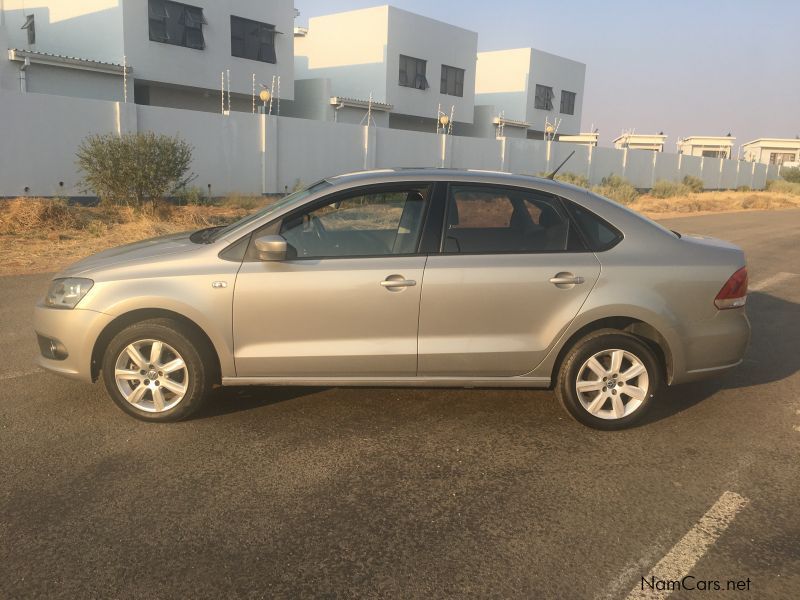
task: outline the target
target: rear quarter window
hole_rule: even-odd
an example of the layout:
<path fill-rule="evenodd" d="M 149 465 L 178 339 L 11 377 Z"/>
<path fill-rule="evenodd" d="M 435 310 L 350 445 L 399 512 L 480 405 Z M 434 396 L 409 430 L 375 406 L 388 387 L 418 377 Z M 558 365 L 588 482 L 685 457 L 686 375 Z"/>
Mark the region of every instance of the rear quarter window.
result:
<path fill-rule="evenodd" d="M 572 202 L 565 202 L 568 209 L 578 226 L 590 249 L 595 252 L 601 252 L 611 249 L 623 239 L 622 233 L 611 225 L 606 221 L 592 212 Z"/>

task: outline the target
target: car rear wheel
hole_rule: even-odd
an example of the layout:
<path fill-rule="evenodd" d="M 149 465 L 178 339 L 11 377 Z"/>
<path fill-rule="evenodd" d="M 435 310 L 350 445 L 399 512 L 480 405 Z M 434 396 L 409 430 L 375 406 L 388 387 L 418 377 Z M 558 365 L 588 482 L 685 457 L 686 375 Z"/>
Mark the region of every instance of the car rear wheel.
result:
<path fill-rule="evenodd" d="M 211 362 L 206 355 L 204 344 L 177 322 L 167 319 L 153 319 L 133 324 L 120 331 L 111 341 L 105 351 L 103 362 L 103 379 L 108 393 L 121 409 L 138 419 L 157 422 L 177 421 L 186 418 L 196 411 L 206 400 L 212 385 Z"/>
<path fill-rule="evenodd" d="M 556 393 L 560 401 L 570 415 L 583 424 L 597 429 L 610 430 L 622 429 L 631 426 L 642 418 L 650 408 L 660 386 L 662 377 L 658 361 L 652 350 L 643 342 L 634 336 L 617 330 L 599 330 L 581 339 L 572 347 L 565 357 L 558 375 Z"/>

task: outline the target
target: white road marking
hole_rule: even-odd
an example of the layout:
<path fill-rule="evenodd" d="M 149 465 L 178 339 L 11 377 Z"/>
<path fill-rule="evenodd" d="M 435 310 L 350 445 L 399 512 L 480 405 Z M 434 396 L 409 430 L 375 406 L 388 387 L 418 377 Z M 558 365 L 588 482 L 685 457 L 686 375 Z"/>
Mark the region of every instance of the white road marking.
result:
<path fill-rule="evenodd" d="M 748 504 L 749 500 L 734 492 L 725 491 L 716 502 L 667 554 L 654 566 L 644 579 L 648 581 L 679 581 L 690 572 L 707 551 L 726 530 L 738 512 Z M 674 590 L 654 590 L 639 581 L 627 596 L 627 600 L 646 599 L 650 600 L 668 597 Z"/>
<path fill-rule="evenodd" d="M 42 372 L 39 368 L 34 370 L 24 371 L 18 371 L 0 374 L 0 380 L 6 380 L 38 374 Z"/>
<path fill-rule="evenodd" d="M 798 274 L 786 272 L 780 272 L 765 279 L 748 287 L 750 291 L 759 291 L 795 277 L 800 277 L 800 275 Z"/>

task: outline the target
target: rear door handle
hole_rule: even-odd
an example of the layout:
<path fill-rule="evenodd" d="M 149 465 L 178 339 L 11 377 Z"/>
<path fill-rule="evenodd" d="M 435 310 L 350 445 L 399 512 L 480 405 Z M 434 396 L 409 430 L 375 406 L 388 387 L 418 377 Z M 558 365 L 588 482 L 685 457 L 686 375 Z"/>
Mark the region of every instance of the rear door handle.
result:
<path fill-rule="evenodd" d="M 568 285 L 581 284 L 585 282 L 584 278 L 580 276 L 574 276 L 570 274 L 560 273 L 555 276 L 549 279 L 549 282 L 555 285 Z"/>
<path fill-rule="evenodd" d="M 381 286 L 386 288 L 405 287 L 410 287 L 415 286 L 417 282 L 415 280 L 403 279 L 388 279 L 379 282 Z"/>

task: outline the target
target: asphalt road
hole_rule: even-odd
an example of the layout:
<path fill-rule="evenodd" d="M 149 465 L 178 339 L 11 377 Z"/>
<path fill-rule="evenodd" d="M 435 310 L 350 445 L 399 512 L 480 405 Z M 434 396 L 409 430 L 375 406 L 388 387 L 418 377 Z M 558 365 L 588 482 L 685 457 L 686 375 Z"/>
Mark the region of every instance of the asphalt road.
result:
<path fill-rule="evenodd" d="M 287 597 L 518 598 L 625 598 L 652 570 L 662 573 L 688 566 L 698 580 L 749 580 L 749 591 L 725 592 L 682 591 L 671 597 L 798 598 L 800 578 L 800 210 L 701 216 L 664 222 L 673 229 L 721 236 L 745 247 L 753 290 L 747 303 L 754 334 L 745 364 L 723 379 L 669 389 L 647 423 L 628 432 L 604 433 L 584 428 L 566 417 L 550 393 L 513 390 L 223 389 L 199 419 L 166 426 L 144 424 L 127 417 L 107 399 L 101 386 L 76 383 L 33 369 L 36 347 L 30 324 L 31 306 L 47 285 L 46 275 L 1 278 L 4 298 L 0 310 L 0 597 L 151 598 Z M 734 497 L 738 509 L 714 521 L 719 500 Z"/>

